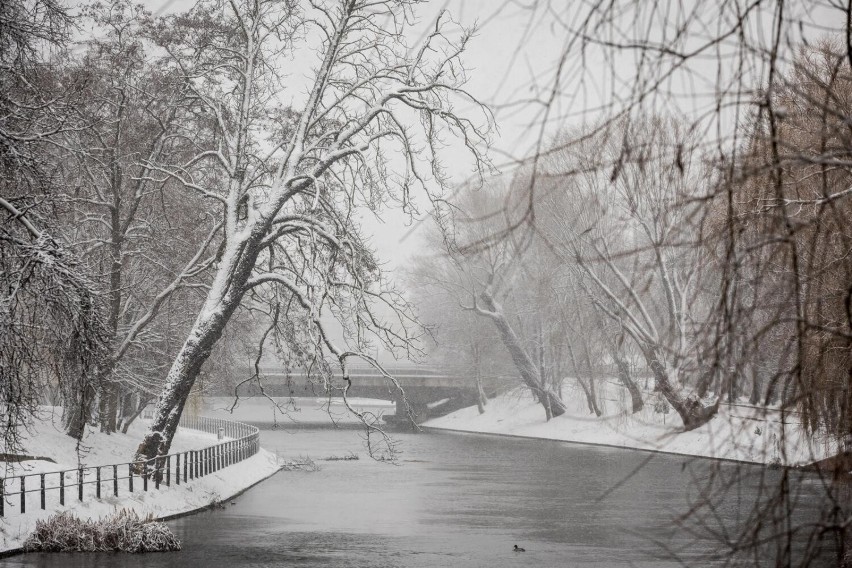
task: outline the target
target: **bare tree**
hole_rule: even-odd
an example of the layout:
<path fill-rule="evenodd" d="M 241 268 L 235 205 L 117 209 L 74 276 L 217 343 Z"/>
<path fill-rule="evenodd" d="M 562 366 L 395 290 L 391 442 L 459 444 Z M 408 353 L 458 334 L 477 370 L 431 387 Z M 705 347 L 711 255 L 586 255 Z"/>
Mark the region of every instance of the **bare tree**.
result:
<path fill-rule="evenodd" d="M 127 424 L 155 394 L 162 384 L 155 363 L 168 335 L 185 334 L 190 322 L 169 326 L 197 311 L 200 297 L 181 298 L 213 261 L 214 254 L 208 250 L 217 228 L 208 205 L 199 197 L 178 192 L 173 181 L 157 182 L 150 177 L 153 166 L 186 154 L 208 131 L 198 127 L 194 140 L 178 137 L 177 121 L 186 120 L 190 105 L 175 74 L 160 70 L 145 52 L 143 32 L 150 17 L 140 8 L 119 0 L 90 7 L 86 13 L 101 37 L 91 40 L 79 60 L 70 60 L 61 68 L 62 77 L 83 77 L 83 98 L 73 111 L 84 126 L 62 136 L 62 176 L 69 191 L 63 195 L 67 238 L 96 273 L 103 274 L 103 295 L 108 298 L 108 324 L 112 338 L 112 354 L 101 366 L 100 414 L 101 428 L 107 432 L 117 431 L 119 417 Z M 161 310 L 168 301 L 169 323 L 160 322 Z"/>
<path fill-rule="evenodd" d="M 412 3 L 346 1 L 313 4 L 302 11 L 290 3 L 261 1 L 246 5 L 202 2 L 188 14 L 165 19 L 154 35 L 197 101 L 199 114 L 209 120 L 216 133 L 216 143 L 185 162 L 156 168 L 159 173 L 218 203 L 223 234 L 213 275 L 203 306 L 169 372 L 149 431 L 138 450 L 140 459 L 167 453 L 189 391 L 200 369 L 237 307 L 248 298 L 279 304 L 271 325 L 289 335 L 292 354 L 310 366 L 327 365 L 319 354 L 328 353 L 348 384 L 347 360 L 355 356 L 379 366 L 366 349 L 370 335 L 392 348 L 408 349 L 415 330 L 400 297 L 384 285 L 375 259 L 361 238 L 355 217 L 359 208 L 375 208 L 386 203 L 412 208 L 411 192 L 421 186 L 430 197 L 444 182 L 438 156 L 442 132 L 457 134 L 480 165 L 479 148 L 485 136 L 475 122 L 456 113 L 453 100 L 477 103 L 463 88 L 465 77 L 460 58 L 471 32 L 463 30 L 455 41 L 449 34 L 453 22 L 443 12 L 418 48 L 409 53 L 404 37 L 412 25 Z M 278 106 L 286 82 L 278 70 L 287 68 L 288 54 L 304 59 L 314 52 L 320 56 L 305 98 L 295 110 Z M 338 347 L 322 322 L 327 314 L 343 322 L 348 346 Z M 376 302 L 394 308 L 396 326 L 386 322 L 374 309 Z"/>
<path fill-rule="evenodd" d="M 477 404 L 480 414 L 485 413 L 488 402 L 487 393 L 499 390 L 505 385 L 503 379 L 512 368 L 511 362 L 504 359 L 502 350 L 498 347 L 500 339 L 493 327 L 470 311 L 462 308 L 468 297 L 458 297 L 458 288 L 445 280 L 453 275 L 446 273 L 446 261 L 440 236 L 435 232 L 430 236 L 426 249 L 427 253 L 414 259 L 412 267 L 406 276 L 406 283 L 419 319 L 430 332 L 433 340 L 425 345 L 426 359 L 432 364 L 436 364 L 448 369 L 455 369 L 459 376 L 471 379 L 477 392 Z"/>
<path fill-rule="evenodd" d="M 524 4 L 532 25 L 543 14 L 563 36 L 562 47 L 526 98 L 536 103 L 535 140 L 531 153 L 514 157 L 529 170 L 526 211 L 513 225 L 483 241 L 488 245 L 524 230 L 535 230 L 546 211 L 538 194 L 552 187 L 540 178 L 584 178 L 585 169 L 568 160 L 560 171 L 547 162 L 552 154 L 571 154 L 621 124 L 626 126 L 616 141 L 616 158 L 586 165 L 612 190 L 626 178 L 622 168 L 642 155 L 642 145 L 633 134 L 649 116 L 662 115 L 679 121 L 692 144 L 672 144 L 657 153 L 656 162 L 677 173 L 684 165 L 684 148 L 705 165 L 701 187 L 691 195 L 691 240 L 701 258 L 689 261 L 701 272 L 694 282 L 702 297 L 683 336 L 704 337 L 689 363 L 693 395 L 714 394 L 710 406 L 695 407 L 688 394 L 683 400 L 690 424 L 700 423 L 724 397 L 730 402 L 748 390 L 753 403 L 780 405 L 782 420 L 797 428 L 800 412 L 814 443 L 848 449 L 851 333 L 848 222 L 849 179 L 849 71 L 852 67 L 852 10 L 847 2 L 637 2 L 633 0 L 563 5 L 545 0 Z M 849 470 L 845 452 L 823 464 L 821 519 L 812 524 L 798 526 L 795 475 L 786 469 L 777 477 L 763 475 L 752 515 L 723 543 L 731 561 L 774 562 L 778 565 L 814 565 L 828 546 L 836 545 L 842 562 L 848 563 L 849 498 L 836 480 Z M 632 300 L 630 290 L 644 291 L 646 280 L 628 278 L 621 248 L 606 250 L 603 240 L 580 226 L 569 227 L 585 245 L 579 255 L 589 289 L 617 325 L 634 327 L 630 336 L 649 346 L 668 300 L 660 291 Z M 702 491 L 702 499 L 689 514 L 703 522 L 713 517 L 723 495 L 732 496 L 744 482 L 745 474 L 723 475 L 720 468 Z M 567 123 L 578 130 L 551 145 L 552 132 Z M 660 285 L 665 273 L 681 270 L 675 265 L 671 269 L 651 268 Z M 664 342 L 663 356 L 645 358 L 657 362 L 676 353 Z M 830 34 L 830 48 L 815 48 L 822 34 Z M 660 265 L 646 247 L 646 266 Z M 656 375 L 679 368 L 670 361 Z M 523 101 L 506 101 L 513 109 Z"/>
<path fill-rule="evenodd" d="M 561 397 L 560 389 L 562 374 L 545 361 L 545 347 L 540 323 L 532 321 L 530 317 L 521 318 L 521 306 L 527 306 L 525 316 L 532 314 L 532 320 L 540 313 L 532 296 L 515 291 L 548 287 L 540 282 L 525 282 L 524 276 L 529 256 L 526 244 L 506 241 L 492 247 L 480 248 L 475 246 L 483 236 L 500 230 L 506 221 L 501 211 L 502 198 L 505 192 L 498 180 L 494 180 L 484 189 L 474 192 L 465 187 L 456 198 L 454 207 L 440 210 L 440 215 L 437 219 L 440 235 L 433 243 L 433 256 L 428 268 L 420 270 L 421 278 L 433 287 L 442 289 L 457 302 L 459 309 L 470 312 L 492 323 L 522 382 L 532 393 L 543 408 L 547 419 L 564 414 L 566 407 Z M 532 324 L 525 330 L 523 319 Z"/>
<path fill-rule="evenodd" d="M 575 163 L 571 166 L 548 157 L 552 164 L 551 174 L 538 182 L 535 190 L 544 207 L 537 224 L 554 250 L 581 273 L 580 285 L 587 300 L 637 345 L 654 377 L 655 386 L 679 414 L 687 431 L 706 423 L 716 412 L 721 395 L 707 407 L 691 392 L 697 382 L 692 375 L 702 338 L 693 332 L 702 321 L 700 297 L 696 295 L 695 277 L 699 258 L 697 244 L 688 237 L 696 233 L 691 224 L 690 198 L 701 195 L 701 164 L 696 164 L 692 148 L 680 139 L 675 125 L 662 120 L 650 120 L 643 124 L 623 125 L 610 138 L 602 134 L 589 140 L 582 150 L 574 149 Z M 680 146 L 680 163 L 668 161 L 669 148 Z M 584 173 L 574 176 L 560 176 L 567 166 Z M 629 151 L 611 141 L 630 139 Z"/>
<path fill-rule="evenodd" d="M 18 428 L 28 425 L 38 405 L 47 402 L 46 394 L 58 390 L 66 405 L 66 420 L 72 425 L 71 434 L 80 437 L 97 387 L 97 369 L 105 344 L 104 319 L 98 297 L 93 292 L 92 280 L 71 249 L 60 239 L 57 218 L 52 210 L 59 187 L 50 167 L 54 164 L 52 146 L 59 134 L 77 128 L 70 111 L 80 91 L 73 81 L 60 86 L 52 79 L 51 66 L 61 59 L 70 19 L 62 5 L 51 1 L 19 2 L 15 0 L 0 5 L 0 209 L 3 219 L 0 225 L 0 388 L 2 392 L 3 440 L 7 451 L 16 449 Z"/>

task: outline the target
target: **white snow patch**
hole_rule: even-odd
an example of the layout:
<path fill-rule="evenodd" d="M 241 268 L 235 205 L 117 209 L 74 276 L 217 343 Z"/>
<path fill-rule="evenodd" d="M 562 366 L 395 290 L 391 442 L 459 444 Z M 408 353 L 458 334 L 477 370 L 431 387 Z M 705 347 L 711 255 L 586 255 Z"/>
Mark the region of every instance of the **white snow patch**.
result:
<path fill-rule="evenodd" d="M 671 407 L 667 414 L 655 412 L 654 403 L 656 396 L 645 392 L 645 407 L 635 415 L 629 413 L 630 401 L 626 389 L 609 380 L 598 388 L 603 415 L 599 418 L 589 412 L 583 393 L 574 384 L 567 384 L 562 393 L 569 410 L 563 415 L 546 422 L 542 407 L 527 390 L 518 388 L 488 401 L 485 414 L 480 415 L 476 407 L 472 406 L 426 422 L 424 426 L 433 428 L 577 442 L 747 462 L 796 466 L 807 464 L 836 454 L 836 445 L 831 441 L 818 441 L 807 435 L 798 420 L 798 416 L 791 413 L 782 414 L 776 409 L 757 408 L 744 404 L 722 405 L 717 416 L 701 427 L 688 432 L 682 431 L 682 422 Z"/>
<path fill-rule="evenodd" d="M 264 397 L 242 397 L 233 408 L 234 397 L 204 397 L 202 413 L 206 416 L 255 423 L 269 423 L 278 422 L 285 425 L 289 423 L 327 425 L 332 423 L 341 424 L 356 424 L 359 420 L 346 407 L 341 397 L 272 397 L 271 401 Z M 377 416 L 394 413 L 395 403 L 379 399 L 349 397 L 348 401 L 352 407 L 361 412 L 371 412 Z"/>

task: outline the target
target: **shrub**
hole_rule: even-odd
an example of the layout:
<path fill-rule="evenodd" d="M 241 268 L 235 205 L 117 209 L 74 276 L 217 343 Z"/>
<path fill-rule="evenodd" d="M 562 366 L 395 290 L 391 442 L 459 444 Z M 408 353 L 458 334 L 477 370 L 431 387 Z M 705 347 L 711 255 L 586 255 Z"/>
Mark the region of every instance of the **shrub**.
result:
<path fill-rule="evenodd" d="M 135 511 L 123 509 L 110 516 L 97 520 L 82 520 L 67 512 L 62 512 L 47 519 L 37 521 L 36 528 L 23 545 L 24 550 L 34 552 L 108 552 L 117 551 L 135 553 L 181 550 L 181 543 L 164 523 L 153 520 L 152 515 L 141 519 Z"/>

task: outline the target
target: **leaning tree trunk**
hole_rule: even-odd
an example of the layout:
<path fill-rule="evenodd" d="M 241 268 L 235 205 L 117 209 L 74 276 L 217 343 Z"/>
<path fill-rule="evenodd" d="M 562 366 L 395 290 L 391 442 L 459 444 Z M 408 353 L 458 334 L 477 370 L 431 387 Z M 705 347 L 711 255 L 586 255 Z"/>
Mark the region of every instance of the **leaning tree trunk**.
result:
<path fill-rule="evenodd" d="M 601 416 L 601 412 L 598 406 L 594 392 L 583 380 L 581 376 L 581 369 L 576 358 L 573 348 L 570 342 L 566 342 L 568 353 L 576 380 L 583 390 L 589 411 L 597 416 Z M 589 368 L 590 381 L 590 385 L 592 380 L 591 371 Z"/>
<path fill-rule="evenodd" d="M 629 365 L 627 362 L 615 348 L 612 355 L 616 365 L 619 380 L 628 391 L 631 397 L 632 407 L 632 413 L 637 413 L 644 407 L 644 403 L 641 392 L 635 382 L 632 378 Z"/>
<path fill-rule="evenodd" d="M 520 340 L 496 303 L 490 295 L 484 292 L 480 296 L 487 310 L 487 315 L 494 323 L 497 328 L 503 343 L 509 352 L 514 364 L 519 372 L 524 383 L 533 393 L 544 408 L 548 420 L 552 417 L 560 416 L 566 412 L 566 407 L 560 396 L 543 383 L 536 366 L 522 345 Z"/>
<path fill-rule="evenodd" d="M 686 431 L 696 429 L 710 420 L 717 412 L 721 397 L 717 397 L 717 403 L 706 408 L 696 396 L 684 396 L 676 386 L 671 384 L 668 373 L 656 346 L 648 346 L 642 349 L 645 358 L 655 378 L 655 390 L 660 392 L 672 406 L 681 418 Z"/>
<path fill-rule="evenodd" d="M 149 460 L 168 453 L 187 399 L 203 364 L 208 358 L 234 312 L 240 304 L 259 253 L 259 245 L 265 233 L 264 225 L 258 224 L 247 239 L 226 248 L 223 258 L 205 302 L 187 338 L 172 364 L 156 406 L 152 423 L 147 434 L 137 449 L 136 461 Z"/>
<path fill-rule="evenodd" d="M 123 434 L 127 433 L 132 423 L 140 416 L 151 400 L 150 397 L 142 397 L 140 394 L 138 404 L 136 405 L 134 410 L 128 410 L 122 418 L 120 429 Z M 131 400 L 128 405 L 132 404 L 132 394 L 131 396 Z"/>
<path fill-rule="evenodd" d="M 239 302 L 215 305 L 213 298 L 208 298 L 204 309 L 197 319 L 188 337 L 175 359 L 167 376 L 165 385 L 155 408 L 153 420 L 148 432 L 137 450 L 136 461 L 154 458 L 168 453 L 188 396 L 203 364 L 208 358 L 215 344 L 221 336 L 226 324 Z M 215 306 L 213 310 L 207 309 L 211 304 Z"/>

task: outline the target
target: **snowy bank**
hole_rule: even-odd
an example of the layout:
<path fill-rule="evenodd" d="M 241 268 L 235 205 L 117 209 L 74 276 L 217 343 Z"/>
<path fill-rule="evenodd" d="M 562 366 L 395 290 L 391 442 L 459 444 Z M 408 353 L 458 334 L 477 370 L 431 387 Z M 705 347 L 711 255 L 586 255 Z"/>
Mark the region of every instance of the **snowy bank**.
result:
<path fill-rule="evenodd" d="M 276 424 L 284 427 L 298 425 L 362 425 L 357 417 L 350 413 L 340 397 L 243 397 L 237 400 L 233 397 L 204 397 L 202 404 L 202 415 L 257 424 Z M 395 403 L 387 400 L 354 397 L 348 397 L 348 403 L 355 409 L 361 412 L 369 412 L 379 417 L 385 414 L 394 414 Z"/>
<path fill-rule="evenodd" d="M 255 456 L 181 485 L 162 486 L 157 491 L 152 485 L 146 493 L 139 482 L 133 493 L 122 492 L 115 498 L 106 490 L 102 499 L 88 498 L 80 503 L 71 491 L 64 506 L 59 506 L 57 495 L 51 495 L 45 511 L 37 506 L 35 493 L 25 515 L 15 511 L 0 519 L 0 553 L 19 548 L 38 521 L 60 511 L 70 511 L 78 517 L 97 519 L 123 509 L 133 509 L 141 518 L 150 514 L 159 519 L 166 519 L 184 515 L 228 499 L 265 479 L 281 469 L 280 461 L 274 454 L 262 449 Z M 0 461 L 0 467 L 5 467 L 3 475 L 45 472 L 125 462 L 132 456 L 147 425 L 137 420 L 126 435 L 118 434 L 106 435 L 93 430 L 87 432 L 78 450 L 74 440 L 62 433 L 59 413 L 46 411 L 29 434 L 24 444 L 27 454 L 50 458 L 58 462 L 34 461 L 7 464 Z M 172 447 L 175 452 L 206 447 L 216 443 L 216 435 L 179 428 Z"/>
<path fill-rule="evenodd" d="M 721 406 L 718 415 L 700 428 L 687 432 L 682 431 L 682 422 L 672 409 L 662 412 L 666 405 L 655 405 L 656 395 L 645 393 L 645 407 L 634 416 L 623 409 L 631 407 L 626 390 L 611 380 L 601 385 L 599 394 L 602 417 L 591 414 L 579 386 L 567 381 L 562 393 L 569 410 L 561 416 L 546 422 L 543 408 L 526 389 L 516 389 L 489 401 L 485 414 L 480 415 L 475 405 L 426 422 L 422 426 L 429 428 L 557 440 L 755 463 L 771 463 L 795 466 L 808 464 L 835 454 L 835 444 L 815 441 L 804 432 L 796 414 L 738 404 Z"/>

